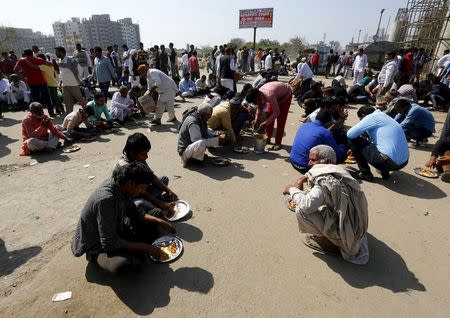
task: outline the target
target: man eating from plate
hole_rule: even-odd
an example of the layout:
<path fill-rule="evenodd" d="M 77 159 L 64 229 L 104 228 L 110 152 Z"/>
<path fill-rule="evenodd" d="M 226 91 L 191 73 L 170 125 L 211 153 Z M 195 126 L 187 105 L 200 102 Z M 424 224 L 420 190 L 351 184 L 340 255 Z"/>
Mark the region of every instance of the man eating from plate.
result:
<path fill-rule="evenodd" d="M 359 183 L 341 166 L 336 165 L 336 154 L 330 146 L 318 145 L 311 149 L 309 155 L 309 164 L 312 168 L 294 184 L 290 184 L 286 186 L 283 193 L 289 195 L 290 200 L 294 201 L 296 208 L 295 212 L 297 217 L 300 232 L 305 233 L 304 244 L 308 247 L 323 253 L 336 255 L 340 253 L 345 260 L 357 264 L 367 264 L 369 257 L 369 252 L 366 234 L 368 225 L 368 209 L 366 197 Z"/>
<path fill-rule="evenodd" d="M 162 251 L 157 247 L 153 246 L 152 242 L 159 237 L 159 230 L 173 235 L 176 231 L 169 223 L 159 218 L 146 214 L 144 210 L 137 208 L 132 199 L 145 192 L 149 180 L 152 176 L 150 169 L 141 163 L 134 162 L 118 168 L 112 177 L 104 181 L 102 185 L 93 192 L 83 208 L 71 246 L 73 255 L 77 257 L 85 254 L 88 261 L 96 263 L 103 269 L 112 273 L 117 273 L 128 268 L 144 264 L 149 258 L 160 259 Z"/>

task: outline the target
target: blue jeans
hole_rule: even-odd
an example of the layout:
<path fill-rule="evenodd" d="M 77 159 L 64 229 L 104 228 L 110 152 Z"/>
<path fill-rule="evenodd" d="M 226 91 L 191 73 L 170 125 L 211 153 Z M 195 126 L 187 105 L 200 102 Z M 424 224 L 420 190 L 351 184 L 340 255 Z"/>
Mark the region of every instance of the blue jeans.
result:
<path fill-rule="evenodd" d="M 233 124 L 234 128 L 234 132 L 235 136 L 239 136 L 240 132 L 248 118 L 248 112 L 246 111 L 241 111 L 235 119 Z"/>
<path fill-rule="evenodd" d="M 404 163 L 399 165 L 394 162 L 391 158 L 379 151 L 375 145 L 366 139 L 361 137 L 357 137 L 357 138 L 349 140 L 349 144 L 353 154 L 357 162 L 360 172 L 367 175 L 371 174 L 369 164 L 380 170 L 382 172 L 396 171 L 401 169 L 407 165 L 408 160 Z"/>
<path fill-rule="evenodd" d="M 432 132 L 431 132 L 424 128 L 422 127 L 410 126 L 406 128 L 405 127 L 404 131 L 407 139 L 411 139 L 422 142 L 423 141 L 432 135 Z"/>

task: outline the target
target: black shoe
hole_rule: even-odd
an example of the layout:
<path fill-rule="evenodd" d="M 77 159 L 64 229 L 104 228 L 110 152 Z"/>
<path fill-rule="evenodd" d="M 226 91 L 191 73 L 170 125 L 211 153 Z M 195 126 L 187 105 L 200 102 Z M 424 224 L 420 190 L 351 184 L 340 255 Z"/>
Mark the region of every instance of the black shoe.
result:
<path fill-rule="evenodd" d="M 370 182 L 374 180 L 372 179 L 374 178 L 372 174 L 367 174 L 360 172 L 356 172 L 358 173 L 353 173 L 351 174 L 355 179 L 362 180 Z"/>
<path fill-rule="evenodd" d="M 450 183 L 450 172 L 445 172 L 441 174 L 440 177 L 443 182 Z"/>
<path fill-rule="evenodd" d="M 382 171 L 380 171 L 380 173 L 382 177 L 382 179 L 386 180 L 389 179 L 390 175 L 390 172 L 386 170 Z"/>
<path fill-rule="evenodd" d="M 150 124 L 159 126 L 160 124 L 161 126 L 161 120 L 159 119 L 154 119 L 150 121 Z"/>

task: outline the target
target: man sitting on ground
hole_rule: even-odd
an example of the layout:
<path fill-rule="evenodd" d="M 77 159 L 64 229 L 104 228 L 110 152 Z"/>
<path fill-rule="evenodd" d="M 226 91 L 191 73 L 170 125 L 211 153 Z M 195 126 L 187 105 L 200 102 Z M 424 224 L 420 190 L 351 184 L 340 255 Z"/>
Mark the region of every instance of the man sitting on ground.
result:
<path fill-rule="evenodd" d="M 370 164 L 379 170 L 383 179 L 388 179 L 391 171 L 396 171 L 401 169 L 407 165 L 409 158 L 409 151 L 406 138 L 402 128 L 395 120 L 384 113 L 371 106 L 364 106 L 358 110 L 357 114 L 361 121 L 353 127 L 347 133 L 350 147 L 359 167 L 359 172 L 356 177 L 370 182 L 373 178 L 369 165 Z M 366 132 L 371 140 L 362 137 Z"/>
<path fill-rule="evenodd" d="M 9 76 L 10 82 L 10 103 L 13 107 L 13 109 L 17 109 L 18 107 L 23 108 L 28 108 L 30 101 L 30 97 L 28 89 L 24 81 L 23 82 L 17 74 L 13 74 Z M 23 104 L 23 107 L 18 106 Z"/>
<path fill-rule="evenodd" d="M 424 106 L 428 106 L 429 101 L 431 101 L 434 109 L 447 111 L 449 109 L 450 101 L 450 88 L 440 81 L 439 77 L 435 76 L 432 81 L 431 91 L 425 96 L 424 102 Z"/>
<path fill-rule="evenodd" d="M 139 110 L 134 108 L 134 104 L 129 95 L 128 94 L 128 88 L 125 86 L 121 86 L 118 92 L 114 93 L 111 103 L 111 114 L 112 118 L 120 124 L 124 124 L 126 120 L 132 117 L 130 116 Z"/>
<path fill-rule="evenodd" d="M 206 75 L 202 75 L 201 78 L 197 79 L 195 83 L 197 90 L 197 95 L 203 95 L 208 93 L 209 91 L 206 81 Z"/>
<path fill-rule="evenodd" d="M 403 98 L 399 98 L 395 105 L 395 106 L 398 113 L 395 119 L 400 124 L 404 131 L 407 139 L 412 139 L 416 141 L 416 144 L 427 141 L 428 137 L 430 137 L 435 131 L 435 121 L 433 116 L 429 110 L 416 104 L 411 104 L 410 100 Z"/>
<path fill-rule="evenodd" d="M 175 230 L 170 224 L 163 220 L 145 213 L 142 209 L 137 208 L 132 199 L 144 193 L 148 185 L 148 180 L 152 178 L 152 173 L 143 163 L 131 163 L 118 168 L 113 177 L 108 179 L 91 195 L 83 208 L 71 246 L 73 255 L 77 257 L 85 254 L 88 261 L 98 264 L 104 270 L 114 273 L 120 272 L 130 266 L 141 265 L 148 261 L 150 256 L 156 259 L 160 258 L 160 249 L 151 244 L 159 235 L 159 228 L 170 234 L 175 234 Z"/>
<path fill-rule="evenodd" d="M 213 130 L 223 130 L 227 132 L 227 141 L 236 142 L 236 136 L 239 136 L 239 131 L 236 135 L 233 123 L 239 114 L 240 113 L 241 101 L 240 99 L 235 97 L 228 101 L 223 101 L 217 106 L 213 108 L 212 116 L 208 121 L 208 127 Z"/>
<path fill-rule="evenodd" d="M 309 153 L 312 148 L 318 145 L 328 145 L 334 150 L 338 158 L 338 164 L 344 161 L 346 157 L 346 149 L 344 145 L 338 145 L 332 134 L 328 129 L 334 123 L 330 112 L 323 110 L 318 113 L 314 122 L 305 123 L 300 126 L 295 137 L 290 154 L 290 161 L 293 167 L 301 173 L 305 173 L 309 168 L 308 164 L 309 158 Z"/>
<path fill-rule="evenodd" d="M 87 105 L 93 108 L 94 114 L 89 117 L 89 120 L 94 123 L 95 127 L 99 130 L 103 130 L 112 128 L 113 124 L 112 123 L 112 117 L 107 107 L 105 96 L 101 92 L 97 92 L 94 96 L 94 100 L 89 102 Z M 102 113 L 106 117 L 102 119 Z"/>
<path fill-rule="evenodd" d="M 204 102 L 197 107 L 190 108 L 183 113 L 183 119 L 179 129 L 178 143 L 177 150 L 182 160 L 183 166 L 184 167 L 191 163 L 203 164 L 205 156 L 206 147 L 213 147 L 225 142 L 226 138 L 226 134 L 222 134 L 216 137 L 208 130 L 207 123 L 212 116 L 213 108 L 209 103 Z"/>
<path fill-rule="evenodd" d="M 197 95 L 197 88 L 195 83 L 190 78 L 190 73 L 186 73 L 183 79 L 180 81 L 179 86 L 179 93 L 180 91 L 182 97 L 193 97 Z"/>
<path fill-rule="evenodd" d="M 92 127 L 88 120 L 88 117 L 94 115 L 95 113 L 92 107 L 89 106 L 84 109 L 82 108 L 73 111 L 66 116 L 63 122 L 62 126 L 64 130 L 64 134 L 70 138 L 76 141 L 84 139 L 88 139 L 96 135 L 92 131 Z M 78 127 L 83 123 L 85 124 L 86 128 Z"/>
<path fill-rule="evenodd" d="M 429 168 L 437 168 L 439 172 L 441 172 L 440 176 L 441 180 L 447 183 L 450 183 L 450 110 L 449 110 L 439 139 L 434 146 L 432 150 L 430 158 L 425 166 Z"/>
<path fill-rule="evenodd" d="M 298 97 L 297 101 L 300 106 L 305 109 L 305 113 L 303 116 L 303 120 L 306 120 L 306 117 L 319 107 L 320 104 L 319 104 L 323 96 L 322 86 L 321 83 L 315 82 L 317 83 L 312 84 L 311 89 L 303 95 Z"/>
<path fill-rule="evenodd" d="M 309 164 L 311 168 L 307 174 L 299 179 L 294 185 L 287 185 L 284 190 L 284 194 L 289 194 L 291 200 L 295 202 L 299 231 L 306 234 L 304 243 L 308 247 L 324 253 L 335 254 L 340 253 L 345 260 L 358 265 L 366 264 L 369 259 L 369 252 L 367 239 L 368 217 L 368 204 L 364 193 L 358 182 L 342 167 L 336 165 L 336 155 L 331 147 L 323 145 L 319 145 L 311 149 L 309 156 Z M 306 190 L 305 183 L 309 185 L 310 191 Z"/>
<path fill-rule="evenodd" d="M 149 169 L 152 174 L 151 179 L 148 179 L 148 186 L 145 192 L 134 199 L 134 202 L 138 208 L 142 208 L 147 213 L 154 216 L 161 217 L 163 216 L 164 210 L 169 216 L 173 211 L 173 204 L 166 203 L 178 200 L 178 196 L 170 189 L 168 188 L 169 178 L 165 176 L 158 178 L 153 172 L 146 162 L 151 147 L 151 143 L 146 136 L 140 133 L 135 133 L 129 136 L 128 136 L 126 144 L 123 150 L 123 154 L 113 169 L 113 175 L 117 172 L 120 167 L 135 162 L 142 163 Z"/>
<path fill-rule="evenodd" d="M 31 153 L 44 150 L 53 151 L 57 148 L 59 139 L 62 139 L 68 142 L 72 142 L 71 138 L 67 137 L 55 126 L 53 124 L 50 118 L 44 114 L 43 106 L 37 102 L 30 103 L 30 111 L 24 118 L 22 122 L 22 133 L 23 139 L 22 150 L 20 154 L 22 156 L 29 156 Z"/>

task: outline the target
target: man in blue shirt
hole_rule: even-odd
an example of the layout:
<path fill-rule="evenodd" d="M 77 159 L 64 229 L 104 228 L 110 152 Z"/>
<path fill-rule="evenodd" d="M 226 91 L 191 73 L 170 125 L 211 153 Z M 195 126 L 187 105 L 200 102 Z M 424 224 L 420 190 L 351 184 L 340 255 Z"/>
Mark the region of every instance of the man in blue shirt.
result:
<path fill-rule="evenodd" d="M 117 79 L 117 75 L 109 59 L 102 54 L 102 49 L 99 47 L 95 47 L 94 51 L 96 57 L 94 61 L 93 74 L 94 78 L 98 83 L 101 91 L 106 99 L 108 98 L 108 92 L 111 80 L 113 79 L 115 80 Z"/>
<path fill-rule="evenodd" d="M 318 113 L 315 121 L 306 123 L 300 126 L 299 130 L 297 132 L 290 154 L 290 161 L 294 168 L 304 174 L 309 168 L 308 164 L 309 160 L 309 152 L 314 146 L 321 145 L 328 145 L 336 152 L 337 158 L 337 162 L 339 163 L 344 161 L 346 157 L 346 150 L 344 145 L 337 145 L 336 141 L 333 136 L 333 135 L 327 128 L 331 126 L 333 122 L 330 112 L 323 110 Z"/>
<path fill-rule="evenodd" d="M 182 97 L 193 97 L 197 94 L 197 89 L 196 85 L 194 81 L 190 80 L 189 75 L 190 77 L 190 73 L 187 72 L 184 76 L 184 78 L 180 81 L 179 86 L 179 93 L 180 91 Z"/>
<path fill-rule="evenodd" d="M 400 124 L 404 131 L 407 139 L 411 139 L 416 140 L 416 143 L 423 142 L 435 132 L 435 121 L 433 116 L 429 110 L 416 104 L 411 104 L 410 101 L 404 98 L 401 98 L 396 102 L 395 107 L 398 113 L 394 119 Z"/>
<path fill-rule="evenodd" d="M 395 120 L 384 113 L 371 106 L 364 106 L 358 110 L 357 114 L 361 121 L 353 127 L 347 133 L 350 147 L 359 167 L 360 172 L 355 177 L 368 181 L 372 180 L 373 176 L 370 170 L 369 163 L 380 171 L 383 179 L 389 178 L 389 171 L 394 171 L 399 170 L 408 164 L 409 156 L 409 151 L 406 138 L 402 128 Z M 369 136 L 370 140 L 361 136 L 366 133 Z"/>

